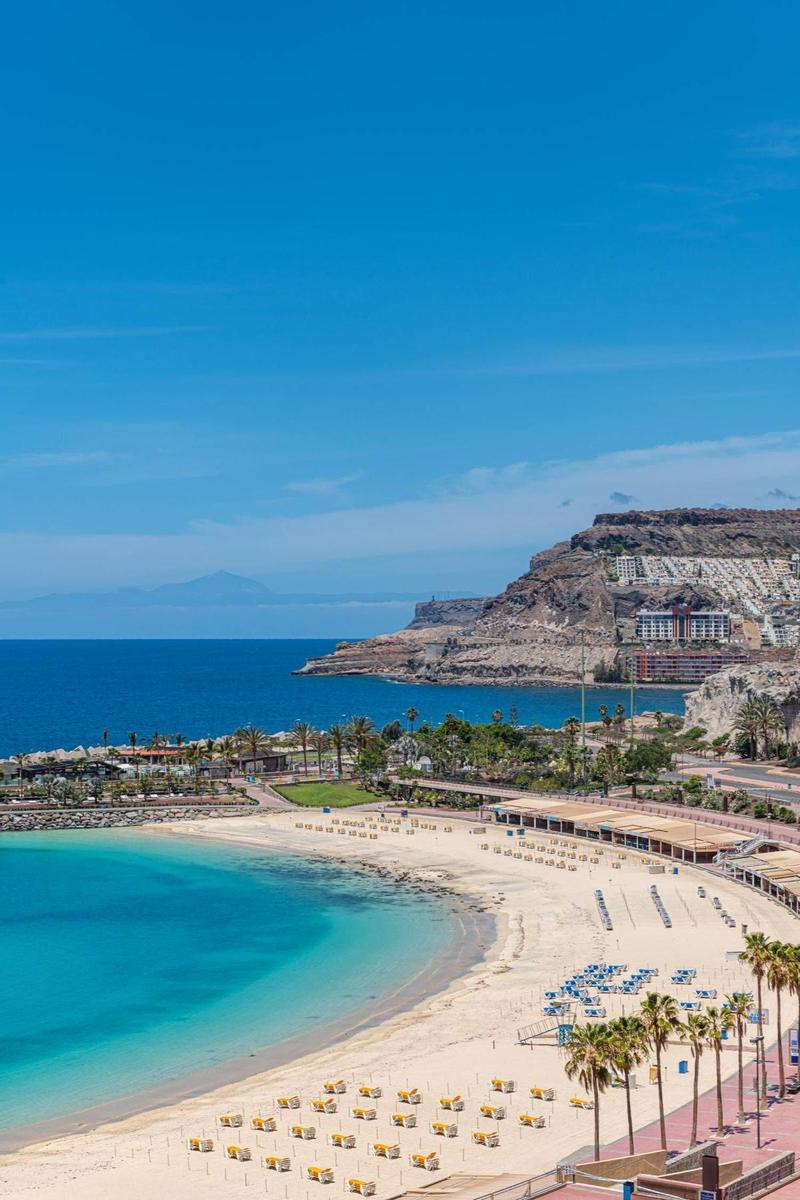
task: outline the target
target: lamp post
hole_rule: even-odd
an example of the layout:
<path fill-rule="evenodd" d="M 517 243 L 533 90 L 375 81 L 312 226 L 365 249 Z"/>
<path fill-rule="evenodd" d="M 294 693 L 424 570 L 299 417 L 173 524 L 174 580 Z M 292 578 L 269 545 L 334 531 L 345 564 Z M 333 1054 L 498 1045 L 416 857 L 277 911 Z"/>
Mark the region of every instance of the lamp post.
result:
<path fill-rule="evenodd" d="M 755 1066 L 756 1064 L 756 1084 L 755 1088 L 756 1094 L 756 1114 L 757 1136 L 757 1148 L 761 1149 L 761 1135 L 760 1088 L 760 1075 L 759 1066 L 761 1050 L 761 1045 L 765 1039 L 761 1034 L 749 1040 L 756 1048 Z"/>

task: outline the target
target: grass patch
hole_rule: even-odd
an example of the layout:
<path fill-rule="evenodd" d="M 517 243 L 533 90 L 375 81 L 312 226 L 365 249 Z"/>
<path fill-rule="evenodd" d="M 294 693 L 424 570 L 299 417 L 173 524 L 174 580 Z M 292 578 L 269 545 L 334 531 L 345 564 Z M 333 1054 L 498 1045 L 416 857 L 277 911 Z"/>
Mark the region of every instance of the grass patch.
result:
<path fill-rule="evenodd" d="M 355 806 L 375 800 L 376 796 L 354 783 L 343 782 L 337 783 L 320 782 L 303 784 L 278 786 L 274 789 L 286 799 L 299 806 L 318 808 L 326 806 L 333 808 L 341 808 Z"/>

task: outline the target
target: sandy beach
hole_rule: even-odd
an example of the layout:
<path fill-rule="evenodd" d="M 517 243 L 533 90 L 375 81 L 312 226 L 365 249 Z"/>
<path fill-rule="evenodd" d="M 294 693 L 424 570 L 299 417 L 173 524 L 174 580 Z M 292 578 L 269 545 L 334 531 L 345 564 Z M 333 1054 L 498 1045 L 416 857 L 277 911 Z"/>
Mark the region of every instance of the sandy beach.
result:
<path fill-rule="evenodd" d="M 409 1165 L 409 1154 L 438 1152 L 442 1175 L 454 1171 L 537 1173 L 591 1144 L 593 1114 L 570 1107 L 569 1097 L 584 1094 L 563 1075 L 563 1056 L 553 1042 L 531 1048 L 517 1045 L 517 1029 L 541 1018 L 545 992 L 590 962 L 606 961 L 659 969 L 654 987 L 688 1000 L 696 987 L 716 988 L 720 994 L 752 988 L 748 973 L 727 955 L 742 948 L 741 931 L 726 927 L 709 901 L 696 895 L 700 883 L 741 923 L 787 941 L 797 939 L 797 923 L 787 911 L 742 887 L 684 866 L 679 874 L 650 875 L 646 856 L 606 849 L 596 863 L 579 859 L 589 848 L 563 837 L 531 832 L 524 849 L 499 826 L 477 834 L 471 822 L 420 817 L 420 827 L 377 828 L 371 838 L 353 823 L 375 820 L 376 815 L 343 810 L 330 817 L 313 812 L 265 815 L 171 826 L 169 835 L 232 840 L 259 847 L 316 855 L 398 876 L 417 885 L 450 889 L 494 917 L 495 940 L 477 962 L 475 953 L 464 957 L 465 973 L 408 1011 L 375 1014 L 378 1021 L 326 1046 L 297 1046 L 291 1060 L 261 1071 L 257 1062 L 241 1063 L 242 1078 L 201 1094 L 49 1141 L 38 1141 L 0 1160 L 0 1183 L 5 1195 L 73 1200 L 212 1197 L 257 1193 L 304 1200 L 326 1189 L 306 1179 L 307 1166 L 332 1167 L 336 1192 L 350 1176 L 375 1182 L 379 1199 L 437 1178 Z M 679 1074 L 678 1061 L 690 1057 L 686 1046 L 671 1046 L 666 1059 L 665 1096 L 670 1109 L 691 1097 L 691 1074 Z M 601 1137 L 607 1142 L 625 1132 L 624 1091 L 614 1088 L 601 1101 Z M 637 1126 L 657 1115 L 656 1088 L 648 1084 L 647 1063 L 639 1069 L 633 1101 Z M 330 1080 L 343 1080 L 347 1091 L 335 1096 L 337 1112 L 313 1113 L 311 1105 Z M 382 1089 L 379 1098 L 361 1104 L 377 1109 L 374 1121 L 350 1116 L 361 1085 Z M 637 996 L 613 994 L 603 997 L 608 1017 L 636 1010 Z M 602 929 L 593 892 L 601 887 L 615 926 L 610 933 Z M 673 921 L 671 930 L 664 927 L 648 891 L 655 882 Z M 669 984 L 675 966 L 697 968 L 692 988 Z M 471 1133 L 479 1129 L 499 1132 L 500 1149 L 474 1145 Z M 277 1116 L 277 1132 L 253 1132 L 249 1121 L 253 1115 Z M 228 1161 L 222 1147 L 234 1143 L 251 1149 L 251 1161 Z M 222 1113 L 243 1113 L 244 1127 L 222 1131 L 216 1119 Z M 213 1153 L 187 1153 L 186 1138 L 213 1138 Z M 292 1169 L 279 1174 L 264 1167 L 266 1154 L 288 1157 Z M 329 1144 L 330 1133 L 355 1134 L 355 1148 L 338 1150 Z M 517 1090 L 505 1096 L 490 1090 L 491 1078 L 514 1079 Z M 398 1158 L 384 1158 L 368 1152 L 372 1143 L 400 1146 Z M 398 1102 L 396 1092 L 416 1087 L 423 1101 L 415 1106 Z M 439 1137 L 428 1128 L 440 1120 L 457 1126 L 457 1136 Z M 556 1089 L 553 1102 L 531 1101 L 531 1086 Z M 520 1128 L 522 1112 L 544 1116 L 545 1128 Z M 314 1126 L 314 1140 L 290 1138 L 289 1125 Z M 456 1094 L 463 1099 L 462 1111 L 444 1112 L 439 1099 Z M 399 1128 L 390 1122 L 397 1111 L 416 1116 L 415 1128 Z M 713 1084 L 712 1055 L 702 1063 L 701 1088 Z M 300 1108 L 278 1110 L 277 1097 L 299 1096 Z M 735 1070 L 734 1042 L 722 1057 L 726 1075 Z M 479 1113 L 485 1103 L 504 1107 L 505 1118 Z"/>

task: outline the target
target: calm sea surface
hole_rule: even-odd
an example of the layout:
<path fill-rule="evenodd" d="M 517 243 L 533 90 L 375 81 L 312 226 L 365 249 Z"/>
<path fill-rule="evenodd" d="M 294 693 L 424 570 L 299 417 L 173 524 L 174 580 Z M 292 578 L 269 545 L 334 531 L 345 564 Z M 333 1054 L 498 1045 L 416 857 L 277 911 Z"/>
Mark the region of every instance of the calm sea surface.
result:
<path fill-rule="evenodd" d="M 576 687 L 547 688 L 442 686 L 394 683 L 375 678 L 294 676 L 290 673 L 309 658 L 332 650 L 335 643 L 327 640 L 103 641 L 0 641 L 0 755 L 100 743 L 103 729 L 108 727 L 112 743 L 122 743 L 133 729 L 146 738 L 153 730 L 193 738 L 222 734 L 249 722 L 272 731 L 289 728 L 295 720 L 308 720 L 320 728 L 358 713 L 369 714 L 378 726 L 399 717 L 413 704 L 422 719 L 437 723 L 449 711 L 473 720 L 489 720 L 494 708 L 507 713 L 516 704 L 521 722 L 558 726 L 570 715 L 579 715 L 579 695 Z M 643 688 L 637 694 L 637 711 L 683 712 L 683 694 L 678 690 Z M 587 693 L 587 717 L 595 717 L 598 704 L 629 703 L 623 690 L 594 688 Z"/>
<path fill-rule="evenodd" d="M 216 1065 L 317 1028 L 378 999 L 420 971 L 448 944 L 453 926 L 449 903 L 329 865 L 239 848 L 101 831 L 9 835 L 0 841 L 0 1129 L 60 1115 Z"/>

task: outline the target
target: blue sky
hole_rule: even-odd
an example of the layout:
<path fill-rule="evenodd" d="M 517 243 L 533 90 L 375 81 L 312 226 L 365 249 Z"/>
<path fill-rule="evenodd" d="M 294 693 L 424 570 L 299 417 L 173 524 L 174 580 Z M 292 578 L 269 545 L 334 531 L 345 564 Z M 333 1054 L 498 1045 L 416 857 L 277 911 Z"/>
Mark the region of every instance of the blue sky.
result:
<path fill-rule="evenodd" d="M 0 449 L 0 595 L 158 583 L 221 568 L 256 575 L 278 590 L 497 590 L 524 568 L 531 552 L 588 524 L 595 512 L 616 508 L 708 503 L 794 505 L 800 496 L 800 241 L 800 96 L 796 68 L 800 15 L 793 4 L 484 3 L 92 4 L 79 2 L 9 9 L 0 54 L 3 127 L 0 286 L 0 379 L 4 435 Z"/>

